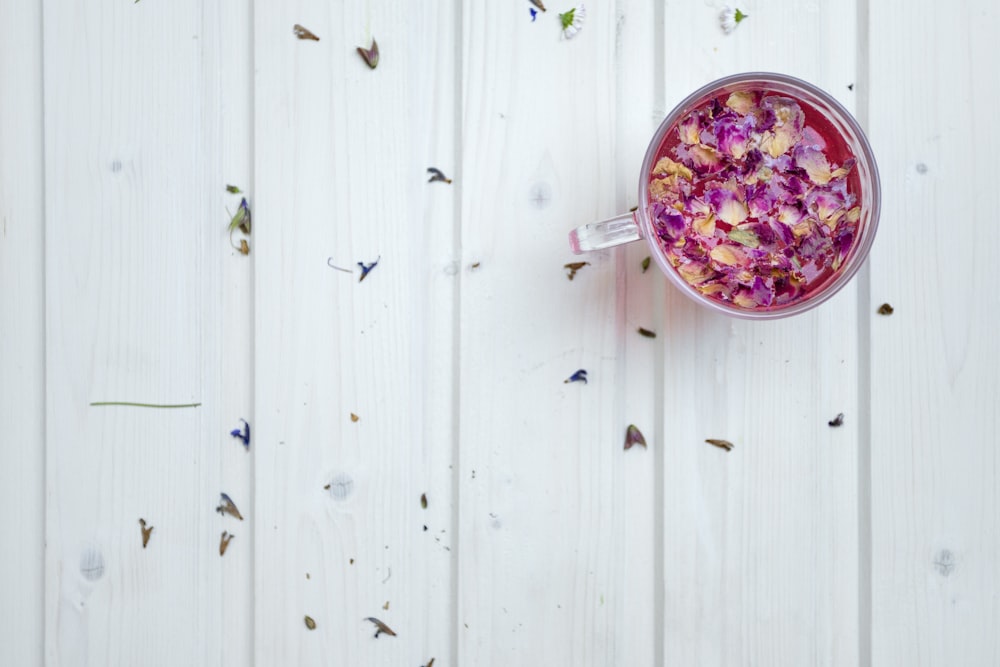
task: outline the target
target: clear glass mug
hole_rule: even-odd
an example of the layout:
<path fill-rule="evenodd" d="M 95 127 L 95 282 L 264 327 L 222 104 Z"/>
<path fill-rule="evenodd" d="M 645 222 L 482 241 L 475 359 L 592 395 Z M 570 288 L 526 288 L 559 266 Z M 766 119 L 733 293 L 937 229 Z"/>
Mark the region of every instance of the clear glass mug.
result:
<path fill-rule="evenodd" d="M 844 107 L 826 92 L 804 81 L 783 74 L 760 72 L 752 72 L 728 76 L 708 84 L 690 95 L 672 110 L 661 124 L 647 148 L 639 181 L 638 207 L 634 212 L 575 228 L 568 236 L 574 254 L 603 249 L 638 240 L 646 240 L 656 263 L 674 285 L 695 302 L 717 312 L 745 319 L 773 319 L 794 315 L 816 307 L 831 297 L 850 281 L 867 257 L 877 229 L 880 209 L 880 185 L 877 167 L 871 147 L 858 123 Z M 668 134 L 679 130 L 677 126 L 695 110 L 714 99 L 736 91 L 762 90 L 771 95 L 786 96 L 805 103 L 820 115 L 839 134 L 856 161 L 854 168 L 857 174 L 857 203 L 860 213 L 851 248 L 836 270 L 816 286 L 784 304 L 749 308 L 708 295 L 681 276 L 660 245 L 651 215 L 650 188 L 651 172 Z"/>

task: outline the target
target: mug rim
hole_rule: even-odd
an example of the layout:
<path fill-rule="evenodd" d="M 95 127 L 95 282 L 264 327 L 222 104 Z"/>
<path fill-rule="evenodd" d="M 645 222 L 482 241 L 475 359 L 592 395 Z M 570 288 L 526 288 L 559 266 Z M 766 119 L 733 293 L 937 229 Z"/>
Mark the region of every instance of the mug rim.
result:
<path fill-rule="evenodd" d="M 716 312 L 744 319 L 775 319 L 793 316 L 817 307 L 837 294 L 857 273 L 866 260 L 877 232 L 881 205 L 881 187 L 879 174 L 873 151 L 865 133 L 854 115 L 829 93 L 815 85 L 793 76 L 773 72 L 755 71 L 729 75 L 707 83 L 686 97 L 667 114 L 648 145 L 639 179 L 639 207 L 635 216 L 641 233 L 661 270 L 678 289 L 693 301 Z M 841 122 L 851 133 L 845 135 L 842 127 L 836 127 L 855 153 L 861 175 L 862 212 L 858 225 L 857 245 L 833 278 L 810 294 L 785 306 L 758 310 L 729 305 L 703 294 L 686 282 L 664 256 L 649 217 L 649 174 L 664 137 L 682 117 L 708 96 L 713 96 L 732 86 L 760 82 L 766 89 L 771 83 L 796 89 L 796 94 L 815 107 L 819 101 L 824 108 L 816 109 L 826 116 L 832 111 L 838 118 L 828 120 Z M 870 201 L 866 207 L 865 196 L 870 194 Z"/>

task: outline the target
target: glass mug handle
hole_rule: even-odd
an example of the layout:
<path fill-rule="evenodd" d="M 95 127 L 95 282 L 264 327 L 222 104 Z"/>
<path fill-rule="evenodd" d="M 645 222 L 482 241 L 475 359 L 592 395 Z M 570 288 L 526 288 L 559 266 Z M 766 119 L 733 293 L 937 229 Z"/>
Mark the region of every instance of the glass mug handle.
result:
<path fill-rule="evenodd" d="M 638 240 L 642 237 L 633 211 L 607 219 L 578 227 L 569 233 L 569 240 L 572 252 L 576 254 L 603 249 Z"/>

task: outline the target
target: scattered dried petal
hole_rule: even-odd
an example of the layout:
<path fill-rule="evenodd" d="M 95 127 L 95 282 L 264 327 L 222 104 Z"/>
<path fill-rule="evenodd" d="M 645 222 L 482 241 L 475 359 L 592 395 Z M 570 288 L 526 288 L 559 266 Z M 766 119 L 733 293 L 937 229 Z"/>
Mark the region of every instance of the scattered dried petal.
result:
<path fill-rule="evenodd" d="M 569 280 L 573 280 L 578 270 L 582 269 L 585 266 L 589 265 L 589 262 L 582 261 L 584 262 L 576 262 L 565 264 L 563 267 L 569 270 L 567 277 Z"/>
<path fill-rule="evenodd" d="M 730 451 L 733 449 L 734 445 L 730 442 L 726 440 L 718 439 L 706 439 L 705 442 L 714 446 Z"/>
<path fill-rule="evenodd" d="M 227 192 L 231 193 L 232 194 L 240 194 L 242 193 L 241 189 L 237 186 L 227 184 L 226 187 Z"/>
<path fill-rule="evenodd" d="M 235 504 L 229 496 L 225 493 L 220 493 L 220 504 L 215 510 L 221 514 L 228 514 L 239 520 L 243 521 L 243 518 Z"/>
<path fill-rule="evenodd" d="M 634 445 L 640 445 L 647 449 L 647 444 L 643 435 L 636 426 L 630 424 L 627 428 L 626 436 L 624 446 L 625 451 L 629 449 Z"/>
<path fill-rule="evenodd" d="M 222 531 L 220 538 L 219 553 L 220 557 L 224 555 L 227 549 L 230 542 L 234 537 L 234 535 L 230 534 L 226 531 Z"/>
<path fill-rule="evenodd" d="M 448 184 L 452 184 L 452 179 L 448 178 L 438 169 L 434 167 L 427 168 L 428 173 L 431 173 L 432 175 L 428 182 L 432 182 L 439 181 L 444 182 Z"/>
<path fill-rule="evenodd" d="M 293 32 L 296 37 L 301 40 L 308 40 L 319 41 L 320 38 L 306 28 L 296 23 L 293 27 Z"/>
<path fill-rule="evenodd" d="M 581 4 L 576 7 L 571 9 L 566 12 L 559 14 L 563 32 L 563 36 L 567 39 L 572 39 L 580 31 L 586 12 L 584 5 Z"/>
<path fill-rule="evenodd" d="M 530 0 L 530 2 L 543 12 L 547 11 L 546 8 L 543 3 L 542 0 Z"/>
<path fill-rule="evenodd" d="M 360 418 L 359 417 L 358 415 L 352 412 L 351 414 L 350 412 L 350 417 L 352 422 L 358 422 Z"/>
<path fill-rule="evenodd" d="M 894 313 L 894 309 L 889 303 L 884 303 L 878 308 L 877 313 L 881 315 L 890 315 Z"/>
<path fill-rule="evenodd" d="M 433 667 L 433 666 L 435 659 L 432 657 L 425 667 Z M 531 0 L 533 1 L 535 0 Z"/>
<path fill-rule="evenodd" d="M 834 419 L 828 422 L 829 427 L 837 427 L 841 426 L 844 422 L 844 413 L 838 413 Z"/>
<path fill-rule="evenodd" d="M 361 269 L 362 272 L 359 278 L 359 282 L 363 281 L 367 277 L 368 273 L 376 267 L 380 260 L 380 255 L 375 261 L 370 264 L 366 265 L 362 262 L 358 262 L 357 264 Z"/>
<path fill-rule="evenodd" d="M 377 43 L 373 37 L 371 47 L 367 49 L 361 47 L 357 47 L 357 51 L 362 58 L 371 69 L 375 69 L 377 67 L 379 60 L 379 51 Z"/>
<path fill-rule="evenodd" d="M 645 337 L 650 338 L 656 338 L 656 333 L 650 330 L 646 329 L 640 326 L 637 330 L 639 334 Z"/>
<path fill-rule="evenodd" d="M 239 250 L 241 254 L 245 256 L 249 254 L 249 247 L 248 243 L 245 239 L 241 239 L 240 244 Z"/>
<path fill-rule="evenodd" d="M 304 620 L 305 626 L 310 630 L 315 630 L 317 626 L 315 620 L 308 615 L 304 615 Z"/>
<path fill-rule="evenodd" d="M 141 527 L 142 539 L 142 546 L 144 549 L 146 548 L 152 532 L 154 528 L 153 526 L 147 526 L 146 522 L 143 518 L 139 518 L 139 523 Z"/>
<path fill-rule="evenodd" d="M 241 439 L 246 449 L 249 450 L 250 442 L 250 427 L 247 421 L 243 419 L 241 419 L 244 425 L 243 429 L 235 429 L 230 432 L 231 436 L 235 438 Z"/>
<path fill-rule="evenodd" d="M 427 497 L 425 493 L 421 495 L 420 501 L 422 509 L 427 509 L 428 505 Z"/>
<path fill-rule="evenodd" d="M 241 201 L 241 202 L 236 214 L 232 216 L 228 229 L 231 235 L 237 227 L 244 233 L 249 235 L 251 230 L 251 212 L 245 196 Z"/>
<path fill-rule="evenodd" d="M 570 376 L 568 379 L 564 380 L 564 383 L 579 382 L 588 383 L 586 370 L 580 369 Z"/>
<path fill-rule="evenodd" d="M 396 636 L 396 633 L 383 622 L 375 617 L 369 617 L 362 619 L 371 622 L 377 627 L 374 637 L 378 638 L 381 633 L 391 636 Z"/>
<path fill-rule="evenodd" d="M 642 271 L 644 273 L 649 269 L 651 258 L 652 257 L 648 256 L 643 259 L 641 263 Z"/>

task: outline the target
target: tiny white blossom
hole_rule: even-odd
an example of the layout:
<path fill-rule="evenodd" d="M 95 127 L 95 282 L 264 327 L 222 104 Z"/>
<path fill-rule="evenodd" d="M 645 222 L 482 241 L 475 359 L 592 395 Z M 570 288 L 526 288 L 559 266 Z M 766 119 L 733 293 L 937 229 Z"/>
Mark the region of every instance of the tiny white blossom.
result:
<path fill-rule="evenodd" d="M 720 13 L 719 18 L 720 25 L 724 33 L 729 34 L 734 30 L 740 22 L 748 16 L 738 9 L 734 9 L 726 5 Z"/>
<path fill-rule="evenodd" d="M 566 12 L 559 15 L 563 29 L 563 36 L 567 39 L 573 38 L 580 30 L 586 14 L 585 6 L 582 4 Z"/>

